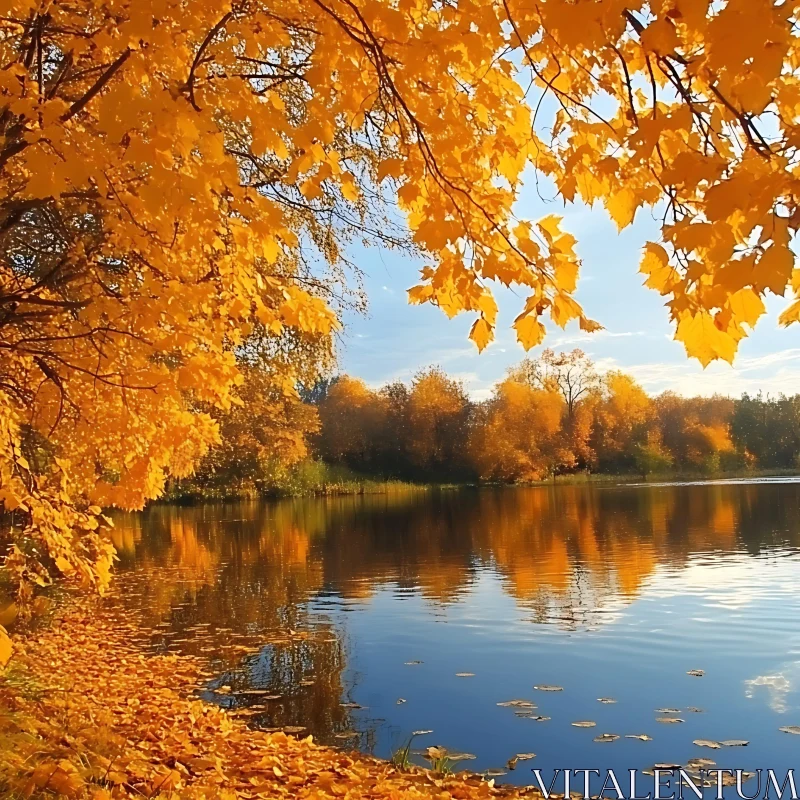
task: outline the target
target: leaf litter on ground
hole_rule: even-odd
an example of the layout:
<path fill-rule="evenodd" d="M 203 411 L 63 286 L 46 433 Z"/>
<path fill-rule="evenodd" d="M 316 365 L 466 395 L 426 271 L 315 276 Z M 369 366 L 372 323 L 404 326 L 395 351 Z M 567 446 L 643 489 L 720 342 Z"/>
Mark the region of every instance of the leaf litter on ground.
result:
<path fill-rule="evenodd" d="M 0 785 L 17 797 L 65 789 L 70 800 L 133 800 L 158 797 L 179 800 L 313 800 L 346 796 L 348 800 L 436 800 L 446 795 L 456 800 L 505 800 L 524 796 L 516 790 L 496 790 L 491 782 L 471 773 L 433 775 L 422 767 L 397 768 L 392 763 L 315 744 L 303 726 L 253 727 L 231 712 L 193 696 L 193 688 L 207 676 L 207 661 L 197 656 L 149 651 L 151 636 L 143 633 L 133 615 L 111 602 L 80 598 L 59 609 L 51 627 L 30 636 L 14 635 L 13 669 L 38 689 L 28 693 L 0 676 Z M 345 700 L 339 708 L 355 709 L 361 706 Z M 64 736 L 63 721 L 68 713 L 70 735 Z M 354 736 L 356 731 L 341 731 L 339 737 Z M 468 754 L 453 753 L 450 757 L 465 759 Z M 414 737 L 433 732 L 417 730 Z"/>

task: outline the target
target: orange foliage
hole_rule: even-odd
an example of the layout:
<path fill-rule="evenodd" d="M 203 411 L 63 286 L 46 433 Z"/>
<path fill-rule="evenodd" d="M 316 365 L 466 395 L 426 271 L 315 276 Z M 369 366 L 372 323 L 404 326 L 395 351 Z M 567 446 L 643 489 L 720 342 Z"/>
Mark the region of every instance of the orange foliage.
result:
<path fill-rule="evenodd" d="M 494 398 L 489 402 L 474 426 L 470 446 L 472 457 L 481 478 L 511 482 L 539 480 L 548 476 L 556 465 L 564 461 L 563 445 L 560 435 L 565 406 L 564 400 L 558 392 L 533 388 L 529 385 L 508 378 L 496 387 Z"/>

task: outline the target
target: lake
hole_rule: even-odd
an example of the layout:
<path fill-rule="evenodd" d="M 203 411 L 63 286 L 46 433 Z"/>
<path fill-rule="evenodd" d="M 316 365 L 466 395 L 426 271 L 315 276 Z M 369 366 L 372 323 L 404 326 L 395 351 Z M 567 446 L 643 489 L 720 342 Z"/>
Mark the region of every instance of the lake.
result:
<path fill-rule="evenodd" d="M 476 757 L 457 766 L 478 772 L 502 767 L 516 754 L 537 754 L 497 781 L 532 784 L 532 766 L 549 775 L 554 768 L 650 769 L 656 762 L 681 763 L 706 756 L 723 768 L 798 768 L 800 737 L 779 731 L 782 726 L 800 725 L 800 483 L 791 479 L 685 485 L 482 489 L 191 506 L 154 506 L 141 514 L 117 516 L 114 537 L 119 550 L 122 599 L 149 633 L 154 651 L 198 654 L 209 660 L 209 679 L 200 696 L 242 712 L 252 726 L 305 728 L 320 742 L 389 757 L 417 730 L 434 731 L 414 740 L 412 751 L 435 745 Z M 694 740 L 749 740 L 749 746 L 712 749 L 692 744 Z M 612 742 L 594 742 L 603 732 L 620 736 Z M 531 704 L 498 705 L 515 699 Z"/>

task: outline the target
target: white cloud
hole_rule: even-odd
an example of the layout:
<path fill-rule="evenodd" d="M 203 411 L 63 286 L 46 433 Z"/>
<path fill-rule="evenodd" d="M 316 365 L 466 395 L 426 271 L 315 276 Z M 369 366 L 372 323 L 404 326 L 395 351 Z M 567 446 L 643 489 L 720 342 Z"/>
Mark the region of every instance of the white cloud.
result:
<path fill-rule="evenodd" d="M 768 703 L 770 708 L 777 713 L 785 713 L 788 709 L 787 699 L 793 687 L 793 682 L 782 673 L 772 675 L 765 675 L 744 681 L 745 687 L 745 697 L 754 698 L 756 687 L 766 687 L 768 695 Z M 795 672 L 800 662 L 795 662 L 792 666 Z"/>

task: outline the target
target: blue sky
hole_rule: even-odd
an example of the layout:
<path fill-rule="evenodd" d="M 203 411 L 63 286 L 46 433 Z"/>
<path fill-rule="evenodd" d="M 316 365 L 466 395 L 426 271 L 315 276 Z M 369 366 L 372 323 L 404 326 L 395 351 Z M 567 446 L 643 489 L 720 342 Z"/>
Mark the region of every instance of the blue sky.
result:
<path fill-rule="evenodd" d="M 517 216 L 535 220 L 553 212 L 564 216 L 563 227 L 578 238 L 577 250 L 583 262 L 577 297 L 590 317 L 600 322 L 606 330 L 585 335 L 573 323 L 564 331 L 548 323 L 548 336 L 544 344 L 530 352 L 534 356 L 547 346 L 560 351 L 580 347 L 603 369 L 620 368 L 632 374 L 651 393 L 671 389 L 687 395 L 720 393 L 732 396 L 760 391 L 771 394 L 800 392 L 800 326 L 779 329 L 776 319 L 789 300 L 771 296 L 767 300 L 767 312 L 749 338 L 743 341 L 733 367 L 716 362 L 704 370 L 697 362 L 687 360 L 682 344 L 675 342 L 662 297 L 642 285 L 643 277 L 637 272 L 643 242 L 659 240 L 659 226 L 649 209 L 640 210 L 634 224 L 619 235 L 604 208 L 541 200 L 529 179 L 516 208 Z M 497 286 L 495 293 L 500 309 L 496 339 L 481 355 L 467 337 L 474 315 L 464 314 L 450 321 L 434 306 L 408 306 L 405 290 L 416 283 L 422 263 L 388 250 L 357 248 L 350 253 L 364 273 L 370 308 L 366 316 L 348 315 L 340 352 L 340 371 L 360 377 L 376 387 L 395 379 L 408 380 L 421 368 L 435 363 L 462 380 L 474 399 L 486 398 L 495 382 L 526 354 L 516 342 L 511 323 L 524 304 L 524 289 L 513 292 Z"/>

